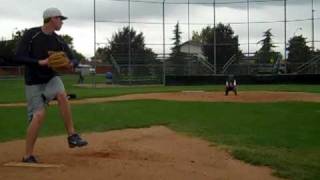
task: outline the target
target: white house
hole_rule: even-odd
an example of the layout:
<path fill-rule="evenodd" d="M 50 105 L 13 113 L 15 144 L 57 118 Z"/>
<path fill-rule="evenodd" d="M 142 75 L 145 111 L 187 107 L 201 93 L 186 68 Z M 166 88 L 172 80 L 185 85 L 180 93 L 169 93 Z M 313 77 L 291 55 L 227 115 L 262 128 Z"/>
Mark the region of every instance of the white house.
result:
<path fill-rule="evenodd" d="M 203 55 L 201 45 L 201 43 L 196 41 L 188 41 L 184 42 L 184 43 L 180 45 L 180 48 L 181 52 L 186 53 Z"/>
<path fill-rule="evenodd" d="M 196 59 L 192 59 L 200 63 L 204 66 L 210 71 L 208 72 L 214 72 L 214 66 L 208 62 L 208 60 L 206 56 L 205 57 L 202 50 L 202 46 L 201 43 L 197 41 L 194 41 L 190 40 L 192 41 L 187 41 L 180 45 L 180 51 L 184 53 L 189 54 L 194 57 L 196 57 Z M 193 63 L 195 62 L 190 62 Z"/>
<path fill-rule="evenodd" d="M 180 45 L 180 51 L 184 53 L 190 54 L 204 60 L 208 60 L 207 59 L 204 55 L 202 50 L 202 46 L 200 42 L 196 41 L 194 41 L 190 40 L 192 41 L 187 41 Z"/>

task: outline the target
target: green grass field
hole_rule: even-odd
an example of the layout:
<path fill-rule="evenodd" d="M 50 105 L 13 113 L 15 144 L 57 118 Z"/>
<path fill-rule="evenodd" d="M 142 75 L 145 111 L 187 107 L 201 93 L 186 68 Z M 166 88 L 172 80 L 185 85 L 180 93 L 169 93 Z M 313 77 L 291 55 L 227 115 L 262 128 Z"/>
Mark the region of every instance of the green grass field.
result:
<path fill-rule="evenodd" d="M 115 129 L 146 127 L 154 125 L 164 125 L 179 132 L 203 138 L 217 145 L 230 151 L 234 157 L 256 165 L 267 165 L 276 170 L 276 175 L 297 180 L 307 179 L 316 180 L 320 178 L 320 103 L 293 102 L 271 103 L 244 103 L 200 102 L 184 102 L 149 100 L 136 100 L 132 101 L 113 102 L 85 105 L 72 105 L 76 128 L 83 132 L 105 131 Z M 65 82 L 68 89 L 76 93 L 81 97 L 90 97 L 109 96 L 133 93 L 190 90 L 202 90 L 219 91 L 223 89 L 220 85 L 206 86 L 171 87 L 156 86 L 152 87 L 124 87 L 95 89 L 85 88 L 79 88 L 71 86 L 74 79 L 67 77 Z M 27 124 L 25 107 L 17 107 L 15 108 L 0 108 L 0 142 L 24 138 Z M 23 82 L 19 80 L 1 81 L 0 87 L 2 94 L 0 103 L 24 101 Z M 239 90 L 301 91 L 319 93 L 320 85 L 242 85 Z M 65 133 L 62 121 L 59 116 L 57 106 L 51 106 L 48 110 L 47 120 L 41 130 L 41 136 L 59 135 Z"/>

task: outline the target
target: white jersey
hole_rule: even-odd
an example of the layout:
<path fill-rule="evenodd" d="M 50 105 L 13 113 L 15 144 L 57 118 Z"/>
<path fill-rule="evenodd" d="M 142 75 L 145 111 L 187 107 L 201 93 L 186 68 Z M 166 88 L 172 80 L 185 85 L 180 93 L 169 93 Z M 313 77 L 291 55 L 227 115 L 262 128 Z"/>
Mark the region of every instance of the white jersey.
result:
<path fill-rule="evenodd" d="M 235 79 L 233 82 L 226 81 L 226 86 L 228 87 L 233 86 L 234 88 L 237 84 Z"/>

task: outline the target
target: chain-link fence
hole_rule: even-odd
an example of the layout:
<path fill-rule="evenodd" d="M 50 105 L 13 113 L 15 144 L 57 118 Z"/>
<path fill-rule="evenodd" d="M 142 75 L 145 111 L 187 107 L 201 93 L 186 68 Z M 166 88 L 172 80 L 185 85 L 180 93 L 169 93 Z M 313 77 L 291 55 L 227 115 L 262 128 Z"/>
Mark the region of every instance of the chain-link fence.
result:
<path fill-rule="evenodd" d="M 10 66 L 0 66 L 0 78 L 15 78 L 22 77 L 24 73 L 24 67 Z"/>
<path fill-rule="evenodd" d="M 184 43 L 192 40 L 194 30 L 198 32 L 207 26 L 215 27 L 220 23 L 229 24 L 239 37 L 239 45 L 241 50 L 246 54 L 254 52 L 262 45 L 257 43 L 262 37 L 262 33 L 271 28 L 274 36 L 274 43 L 277 51 L 281 52 L 286 58 L 288 41 L 291 37 L 298 35 L 302 35 L 308 39 L 308 43 L 312 48 L 319 47 L 320 42 L 317 33 L 320 18 L 317 10 L 320 6 L 319 2 L 312 0 L 303 1 L 299 0 L 197 0 L 114 0 L 104 1 L 94 0 L 95 47 L 104 46 L 108 44 L 107 40 L 111 39 L 112 34 L 123 27 L 128 26 L 142 32 L 146 35 L 146 46 L 150 47 L 158 53 L 165 54 L 169 52 L 172 46 L 172 32 L 176 23 L 179 22 L 181 33 L 181 38 Z M 212 45 L 219 46 L 219 42 L 211 41 Z"/>
<path fill-rule="evenodd" d="M 219 0 L 112 0 L 106 1 L 94 0 L 94 49 L 96 53 L 98 48 L 104 48 L 109 46 L 113 35 L 123 27 L 128 27 L 143 33 L 145 41 L 144 47 L 151 48 L 155 56 L 151 58 L 137 55 L 131 43 L 130 37 L 121 43 L 131 51 L 125 50 L 125 54 L 112 54 L 106 61 L 100 62 L 96 58 L 89 67 L 84 67 L 84 83 L 151 84 L 165 84 L 166 76 L 205 76 L 230 74 L 243 75 L 270 74 L 319 74 L 319 57 L 315 56 L 310 59 L 305 59 L 303 63 L 287 63 L 288 49 L 288 40 L 297 35 L 302 35 L 308 39 L 307 44 L 314 50 L 319 47 L 318 34 L 320 16 L 316 10 L 320 8 L 320 3 L 312 0 L 303 1 L 299 0 L 249 0 L 245 1 Z M 260 62 L 256 55 L 257 50 L 261 48 L 262 44 L 258 43 L 263 37 L 263 32 L 272 28 L 274 50 L 282 54 L 282 59 L 276 59 L 271 63 Z M 233 36 L 238 41 L 220 41 L 223 35 L 215 31 L 209 42 L 194 41 L 193 32 L 199 32 L 207 27 L 215 29 L 219 23 L 230 26 L 234 32 Z M 0 67 L 0 78 L 23 76 L 23 67 Z M 181 34 L 181 43 L 179 47 L 183 55 L 173 55 L 172 50 L 173 46 L 174 27 L 179 22 Z M 81 83 L 81 71 L 79 70 L 72 74 L 80 76 L 78 82 Z M 211 48 L 212 52 L 204 52 L 204 47 Z M 297 7 L 306 14 L 297 13 Z M 228 52 L 222 51 L 229 48 L 234 50 Z M 273 16 L 264 16 L 269 14 L 276 14 Z"/>
<path fill-rule="evenodd" d="M 75 72 L 68 73 L 80 78 L 74 82 L 81 84 L 83 83 L 90 84 L 164 84 L 166 76 L 211 76 L 216 74 L 214 68 L 207 60 L 194 56 L 184 56 L 182 57 L 168 58 L 164 60 L 161 58 L 154 61 L 158 63 L 140 64 L 130 64 L 132 65 L 124 64 L 120 65 L 100 64 L 94 68 L 90 66 L 77 68 Z M 216 68 L 216 72 L 221 75 L 226 75 L 230 74 L 239 75 L 261 75 L 292 74 L 320 74 L 320 56 L 317 56 L 304 63 L 296 63 L 284 64 L 280 63 L 268 64 L 261 64 L 253 63 L 249 64 L 233 63 L 227 66 L 224 64 L 217 64 Z M 20 66 L 0 66 L 0 78 L 13 78 L 22 77 L 24 73 L 24 67 Z M 82 75 L 83 80 L 80 79 Z"/>

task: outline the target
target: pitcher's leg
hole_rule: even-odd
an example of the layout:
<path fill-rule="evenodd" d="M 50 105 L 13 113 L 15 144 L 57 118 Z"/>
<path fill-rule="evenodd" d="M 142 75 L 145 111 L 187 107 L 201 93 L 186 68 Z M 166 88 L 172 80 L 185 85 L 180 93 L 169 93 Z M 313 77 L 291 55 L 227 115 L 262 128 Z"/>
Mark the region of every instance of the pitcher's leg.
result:
<path fill-rule="evenodd" d="M 70 136 L 75 133 L 74 126 L 73 122 L 72 115 L 69 102 L 67 96 L 65 92 L 59 92 L 57 95 L 57 99 L 60 112 L 61 115 L 63 119 L 66 130 L 69 136 Z"/>
<path fill-rule="evenodd" d="M 29 156 L 33 155 L 34 147 L 38 136 L 39 130 L 44 120 L 45 116 L 45 108 L 41 108 L 41 109 L 35 112 L 31 121 L 29 125 L 27 130 L 26 141 L 26 152 L 25 157 L 29 157 Z"/>

